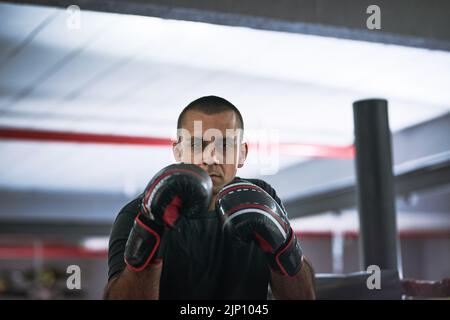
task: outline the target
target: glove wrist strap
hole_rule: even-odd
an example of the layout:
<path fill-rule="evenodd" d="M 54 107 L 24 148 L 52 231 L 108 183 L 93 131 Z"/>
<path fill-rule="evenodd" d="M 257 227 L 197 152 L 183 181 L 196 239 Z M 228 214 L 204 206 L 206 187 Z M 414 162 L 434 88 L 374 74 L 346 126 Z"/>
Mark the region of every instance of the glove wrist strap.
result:
<path fill-rule="evenodd" d="M 140 213 L 135 220 L 126 245 L 124 257 L 128 268 L 138 272 L 145 269 L 157 255 L 157 251 L 159 247 L 164 230 L 164 226 L 157 223 L 145 215 Z"/>
<path fill-rule="evenodd" d="M 303 259 L 303 254 L 297 238 L 291 228 L 289 240 L 282 246 L 273 254 L 269 254 L 269 260 L 271 268 L 276 271 L 284 275 L 293 276 L 297 274 L 300 270 L 302 265 Z"/>

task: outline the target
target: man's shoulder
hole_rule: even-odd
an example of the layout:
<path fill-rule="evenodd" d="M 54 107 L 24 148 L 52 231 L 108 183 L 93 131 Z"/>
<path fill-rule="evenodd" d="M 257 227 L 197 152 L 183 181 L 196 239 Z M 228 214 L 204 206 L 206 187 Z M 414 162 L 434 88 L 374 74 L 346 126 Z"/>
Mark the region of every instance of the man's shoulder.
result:
<path fill-rule="evenodd" d="M 273 187 L 268 183 L 264 180 L 255 178 L 249 178 L 235 177 L 238 179 L 242 179 L 250 182 L 260 187 L 269 193 L 269 194 L 275 191 Z"/>
<path fill-rule="evenodd" d="M 130 201 L 122 207 L 118 214 L 118 217 L 124 215 L 128 215 L 133 217 L 133 218 L 137 215 L 139 210 L 139 206 L 142 200 L 142 194 L 141 194 L 137 196 L 137 197 Z"/>

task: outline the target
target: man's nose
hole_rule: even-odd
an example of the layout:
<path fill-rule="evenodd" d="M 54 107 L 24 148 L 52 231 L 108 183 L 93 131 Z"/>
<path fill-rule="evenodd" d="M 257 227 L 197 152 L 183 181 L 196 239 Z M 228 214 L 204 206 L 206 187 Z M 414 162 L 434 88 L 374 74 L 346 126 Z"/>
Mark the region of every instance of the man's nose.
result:
<path fill-rule="evenodd" d="M 202 159 L 204 164 L 207 165 L 219 164 L 220 160 L 217 153 L 213 143 L 212 143 L 208 145 L 207 146 L 203 152 L 203 156 Z"/>

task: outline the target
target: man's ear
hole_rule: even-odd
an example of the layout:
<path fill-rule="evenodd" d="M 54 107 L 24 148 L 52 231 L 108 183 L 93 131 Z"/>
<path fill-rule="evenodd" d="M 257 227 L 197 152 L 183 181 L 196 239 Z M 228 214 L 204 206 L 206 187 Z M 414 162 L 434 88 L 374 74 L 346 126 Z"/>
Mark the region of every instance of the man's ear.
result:
<path fill-rule="evenodd" d="M 242 168 L 244 165 L 245 161 L 247 157 L 248 151 L 248 146 L 246 142 L 243 142 L 239 151 L 238 160 L 238 168 Z"/>
<path fill-rule="evenodd" d="M 181 162 L 182 156 L 182 152 L 180 146 L 178 142 L 174 142 L 172 146 L 172 149 L 174 157 L 177 162 Z"/>

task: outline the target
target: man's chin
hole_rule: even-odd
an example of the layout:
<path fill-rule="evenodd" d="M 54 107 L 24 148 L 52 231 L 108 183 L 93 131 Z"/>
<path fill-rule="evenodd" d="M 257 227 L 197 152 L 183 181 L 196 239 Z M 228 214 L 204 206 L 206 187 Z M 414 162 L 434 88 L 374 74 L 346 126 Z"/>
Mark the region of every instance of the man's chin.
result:
<path fill-rule="evenodd" d="M 215 195 L 219 193 L 226 184 L 225 182 L 220 179 L 220 181 L 214 181 L 213 179 L 213 194 Z"/>
<path fill-rule="evenodd" d="M 213 185 L 213 194 L 216 195 L 221 191 L 224 186 L 230 183 L 230 182 L 234 180 L 227 181 L 221 177 L 220 178 L 212 179 Z"/>
<path fill-rule="evenodd" d="M 213 195 L 217 195 L 223 187 L 223 185 L 213 185 Z"/>

